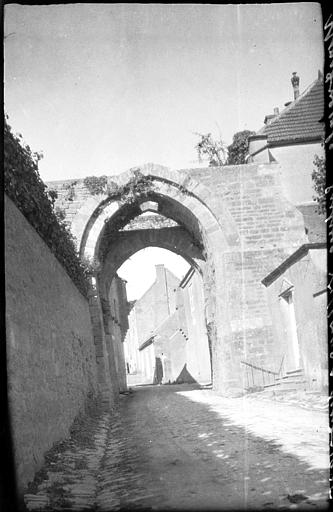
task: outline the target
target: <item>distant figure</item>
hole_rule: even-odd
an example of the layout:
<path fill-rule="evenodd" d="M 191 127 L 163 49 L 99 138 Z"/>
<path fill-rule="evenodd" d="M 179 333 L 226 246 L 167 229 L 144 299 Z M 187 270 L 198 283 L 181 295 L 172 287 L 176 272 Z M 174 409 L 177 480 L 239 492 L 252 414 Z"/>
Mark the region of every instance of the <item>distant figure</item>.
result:
<path fill-rule="evenodd" d="M 156 357 L 155 360 L 155 380 L 156 384 L 161 385 L 161 384 L 163 380 L 163 365 L 160 357 Z"/>
<path fill-rule="evenodd" d="M 127 361 L 126 365 L 127 369 L 127 374 L 131 373 L 130 372 L 129 364 Z"/>

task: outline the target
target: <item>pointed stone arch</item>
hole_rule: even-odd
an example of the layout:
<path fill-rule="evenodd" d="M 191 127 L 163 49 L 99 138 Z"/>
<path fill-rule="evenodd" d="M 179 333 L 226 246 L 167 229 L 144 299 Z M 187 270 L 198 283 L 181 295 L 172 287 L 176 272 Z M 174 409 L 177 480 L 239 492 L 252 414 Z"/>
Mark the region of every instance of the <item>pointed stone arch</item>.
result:
<path fill-rule="evenodd" d="M 104 194 L 92 197 L 83 179 L 75 184 L 75 201 L 66 204 L 66 184 L 58 184 L 61 208 L 65 198 L 66 218 L 81 248 L 81 255 L 89 253 L 100 258 L 99 246 L 109 226 L 115 231 L 123 229 L 119 223 L 123 216 L 130 222 L 130 211 L 124 203 L 129 200 L 126 190 L 131 189 L 129 181 L 139 173 L 149 179 L 140 178 L 142 184 L 153 183 L 153 189 L 142 198 L 142 202 L 150 200 L 158 204 L 159 213 L 174 220 L 188 231 L 203 247 L 204 262 L 201 266 L 207 300 L 207 316 L 211 336 L 214 341 L 213 352 L 214 381 L 220 391 L 236 388 L 240 390 L 247 386 L 241 362 L 245 360 L 274 371 L 271 355 L 274 344 L 274 335 L 267 297 L 261 283 L 262 279 L 306 241 L 303 215 L 285 198 L 280 167 L 276 164 L 253 164 L 215 168 L 187 169 L 183 171 L 175 171 L 153 164 L 148 164 L 139 168 L 132 169 L 121 175 L 107 178 L 110 195 Z M 97 303 L 103 291 L 103 287 L 95 292 Z M 134 217 L 140 214 L 140 208 L 132 212 Z M 120 192 L 114 182 L 125 187 Z M 113 195 L 111 191 L 118 191 L 118 199 Z"/>
<path fill-rule="evenodd" d="M 220 353 L 223 346 L 223 338 L 230 332 L 225 282 L 227 281 L 226 268 L 223 262 L 223 254 L 228 251 L 229 244 L 238 240 L 238 227 L 224 204 L 219 204 L 223 214 L 217 218 L 211 205 L 212 195 L 210 190 L 203 184 L 191 178 L 187 172 L 173 171 L 164 167 L 152 164 L 148 164 L 142 167 L 133 169 L 111 179 L 119 185 L 126 185 L 138 170 L 144 176 L 149 176 L 154 187 L 148 199 L 158 202 L 161 214 L 174 220 L 187 232 L 202 249 L 202 263 L 201 267 L 204 288 L 206 324 L 212 347 L 213 380 L 215 375 L 220 376 L 223 371 L 220 367 L 222 358 Z M 108 224 L 112 224 L 113 220 L 121 213 L 124 206 L 119 198 L 115 200 L 105 194 L 88 199 L 77 213 L 72 224 L 72 231 L 79 242 L 81 254 L 99 259 L 97 248 Z M 107 286 L 109 282 L 106 277 L 107 269 L 113 268 L 112 272 L 126 259 L 128 251 L 124 245 L 117 264 L 112 254 L 112 247 L 108 259 L 108 266 L 102 267 L 97 283 L 96 303 L 107 298 Z M 181 250 L 179 245 L 174 252 L 191 259 L 192 255 L 188 254 L 189 248 Z M 152 240 L 146 239 L 142 244 L 142 248 L 152 246 Z M 99 319 L 100 331 L 104 330 Z M 119 249 L 120 236 L 116 245 Z M 215 387 L 219 384 L 215 378 Z M 99 339 L 103 338 L 99 332 Z"/>
<path fill-rule="evenodd" d="M 227 243 L 233 242 L 239 238 L 237 225 L 227 209 L 223 204 L 219 206 L 222 213 L 219 218 L 215 216 L 210 204 L 213 196 L 211 190 L 203 184 L 190 177 L 187 172 L 179 171 L 173 171 L 165 167 L 154 164 L 147 164 L 141 167 L 132 169 L 112 178 L 119 186 L 127 184 L 137 170 L 144 176 L 150 176 L 155 184 L 159 185 L 160 193 L 187 207 L 191 211 L 208 233 L 220 229 Z M 89 197 L 77 211 L 71 225 L 71 230 L 77 241 L 81 256 L 90 255 L 97 241 L 100 232 L 106 220 L 116 213 L 121 207 L 121 202 L 113 200 L 106 194 L 101 194 Z"/>

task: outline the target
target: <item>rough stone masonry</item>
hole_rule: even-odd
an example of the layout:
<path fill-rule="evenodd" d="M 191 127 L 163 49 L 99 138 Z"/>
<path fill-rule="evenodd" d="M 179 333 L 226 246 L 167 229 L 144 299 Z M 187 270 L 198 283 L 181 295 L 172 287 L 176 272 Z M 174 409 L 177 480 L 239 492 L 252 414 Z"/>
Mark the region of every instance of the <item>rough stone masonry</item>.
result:
<path fill-rule="evenodd" d="M 137 196 L 138 207 L 144 201 L 154 201 L 160 214 L 176 222 L 187 231 L 195 244 L 202 249 L 202 260 L 194 260 L 188 248 L 182 251 L 180 238 L 174 240 L 174 251 L 183 256 L 201 271 L 204 286 L 206 323 L 212 341 L 213 388 L 220 391 L 241 389 L 243 385 L 239 361 L 245 358 L 275 371 L 277 363 L 272 356 L 274 352 L 274 337 L 265 288 L 261 282 L 264 277 L 302 244 L 308 241 L 304 226 L 303 216 L 284 196 L 279 163 L 269 163 L 173 171 L 151 163 L 139 168 L 140 173 L 151 178 L 152 184 L 151 192 L 143 197 Z M 69 182 L 54 182 L 47 185 L 58 192 L 58 206 L 64 209 L 71 229 L 77 240 L 81 255 L 92 255 L 101 263 L 97 278 L 99 295 L 105 298 L 113 276 L 117 269 L 130 255 L 126 244 L 113 243 L 116 239 L 115 219 L 124 218 L 123 225 L 132 221 L 133 215 L 121 200 L 115 200 L 106 193 L 92 196 L 82 180 L 73 182 L 70 201 L 68 197 Z M 131 254 L 148 245 L 165 246 L 158 235 L 141 240 L 138 233 L 138 241 L 131 246 Z M 109 182 L 123 186 L 131 180 L 134 170 L 108 178 Z M 166 237 L 166 248 L 170 249 L 170 237 Z M 103 256 L 98 250 L 103 245 Z"/>

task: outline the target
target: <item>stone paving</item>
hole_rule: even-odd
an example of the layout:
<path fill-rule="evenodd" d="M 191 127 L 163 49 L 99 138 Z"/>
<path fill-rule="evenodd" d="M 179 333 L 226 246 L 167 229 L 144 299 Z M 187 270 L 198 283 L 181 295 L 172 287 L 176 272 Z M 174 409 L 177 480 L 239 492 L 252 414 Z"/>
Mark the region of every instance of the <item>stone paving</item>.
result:
<path fill-rule="evenodd" d="M 327 508 L 328 502 L 328 453 L 326 413 L 251 397 L 233 399 L 218 396 L 210 390 L 188 385 L 137 386 L 132 393 L 121 396 L 119 410 L 99 414 L 90 424 L 90 442 L 84 443 L 73 440 L 65 443 L 65 449 L 54 450 L 25 496 L 27 510 L 78 510 L 105 511 L 132 509 L 145 510 L 214 510 L 277 509 L 282 510 Z"/>
<path fill-rule="evenodd" d="M 35 480 L 29 487 L 24 499 L 28 510 L 91 510 L 95 507 L 96 489 L 98 481 L 98 472 L 105 450 L 108 432 L 111 418 L 109 413 L 105 413 L 94 418 L 89 424 L 89 429 L 91 436 L 90 446 L 75 439 L 71 439 L 65 443 L 65 450 L 60 442 L 46 457 L 46 462 L 41 471 L 37 473 Z"/>

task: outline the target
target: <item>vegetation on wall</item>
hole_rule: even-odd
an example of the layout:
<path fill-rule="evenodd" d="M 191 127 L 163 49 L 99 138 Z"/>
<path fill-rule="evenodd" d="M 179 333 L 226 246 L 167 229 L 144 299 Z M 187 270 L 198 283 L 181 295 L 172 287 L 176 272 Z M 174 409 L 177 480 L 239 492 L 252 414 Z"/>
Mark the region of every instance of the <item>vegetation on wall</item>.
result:
<path fill-rule="evenodd" d="M 105 176 L 97 177 L 93 176 L 89 176 L 84 179 L 84 184 L 91 194 L 94 195 L 102 194 L 107 192 L 107 177 Z"/>
<path fill-rule="evenodd" d="M 80 291 L 87 296 L 89 284 L 87 274 L 87 270 L 81 261 L 77 253 L 73 236 L 68 230 L 61 212 L 56 213 L 54 206 L 57 196 L 57 192 L 53 190 L 47 192 L 47 188 L 41 179 L 38 170 L 38 163 L 41 157 L 40 153 L 33 153 L 28 145 L 23 144 L 21 135 L 13 135 L 6 116 L 4 120 L 4 184 L 6 192 L 48 246 L 52 252 L 57 258 Z"/>
<path fill-rule="evenodd" d="M 315 167 L 312 173 L 312 177 L 315 194 L 313 198 L 318 204 L 318 211 L 321 213 L 326 214 L 326 195 L 325 191 L 326 185 L 326 173 L 325 158 L 315 155 L 313 163 Z"/>
<path fill-rule="evenodd" d="M 67 192 L 66 198 L 67 199 L 65 200 L 72 201 L 74 200 L 76 195 L 75 190 L 75 186 L 77 185 L 77 181 L 73 181 L 70 183 L 65 185 L 64 187 Z"/>
<path fill-rule="evenodd" d="M 123 203 L 128 204 L 134 204 L 139 198 L 142 199 L 148 198 L 149 193 L 151 193 L 153 189 L 153 178 L 150 176 L 146 176 L 142 174 L 139 170 L 135 170 L 130 180 L 124 185 L 119 187 L 110 194 L 112 197 L 121 199 Z"/>
<path fill-rule="evenodd" d="M 120 200 L 124 203 L 129 204 L 133 204 L 139 198 L 146 197 L 152 190 L 153 186 L 152 177 L 143 175 L 139 169 L 133 171 L 133 177 L 124 185 L 119 185 L 115 182 L 110 180 L 105 176 L 98 177 L 92 176 L 86 177 L 84 180 L 84 184 L 92 195 L 106 194 L 111 198 Z"/>

